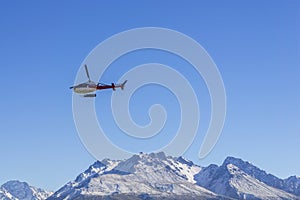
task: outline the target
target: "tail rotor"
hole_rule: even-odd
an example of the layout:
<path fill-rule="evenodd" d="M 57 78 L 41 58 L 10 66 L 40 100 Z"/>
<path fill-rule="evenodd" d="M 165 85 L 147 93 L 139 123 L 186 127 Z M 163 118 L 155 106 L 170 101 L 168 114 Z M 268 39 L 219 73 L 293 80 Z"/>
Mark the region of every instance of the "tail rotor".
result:
<path fill-rule="evenodd" d="M 127 80 L 125 80 L 120 86 L 121 89 L 124 90 L 124 87 L 127 82 Z"/>

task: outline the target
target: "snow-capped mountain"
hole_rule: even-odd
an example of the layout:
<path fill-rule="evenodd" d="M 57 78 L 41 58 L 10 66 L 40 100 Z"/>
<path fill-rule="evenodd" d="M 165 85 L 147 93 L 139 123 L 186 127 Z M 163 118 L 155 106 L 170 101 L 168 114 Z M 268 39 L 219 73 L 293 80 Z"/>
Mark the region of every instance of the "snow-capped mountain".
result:
<path fill-rule="evenodd" d="M 292 176 L 286 179 L 281 179 L 258 168 L 248 162 L 232 157 L 227 157 L 221 166 L 212 164 L 207 167 L 201 167 L 188 160 L 181 157 L 178 158 L 167 156 L 163 152 L 147 154 L 141 153 L 126 160 L 113 160 L 105 159 L 101 161 L 97 161 L 85 171 L 77 176 L 75 180 L 68 183 L 52 194 L 28 185 L 27 183 L 16 181 L 10 181 L 4 184 L 0 188 L 0 200 L 38 200 L 99 199 L 123 199 L 133 200 L 137 199 L 158 200 L 163 199 L 167 200 L 171 199 L 175 200 L 206 199 L 263 199 L 267 200 L 272 199 L 300 200 L 300 177 Z"/>
<path fill-rule="evenodd" d="M 15 181 L 9 181 L 4 184 L 0 187 L 0 200 L 43 200 L 49 197 L 52 193 L 44 191 L 44 190 L 31 186 L 30 187 L 28 183 L 14 180 Z"/>
<path fill-rule="evenodd" d="M 140 153 L 139 155 L 135 155 L 128 159 L 123 161 L 113 161 L 109 160 L 97 161 L 84 172 L 77 177 L 74 181 L 68 183 L 52 195 L 48 200 L 59 199 L 88 199 L 109 197 L 115 199 L 202 199 L 229 199 L 215 194 L 208 190 L 195 184 L 194 175 L 198 173 L 202 168 L 182 158 L 177 158 L 167 157 L 164 153 L 150 154 L 146 154 Z"/>
<path fill-rule="evenodd" d="M 195 175 L 195 179 L 198 185 L 202 186 L 218 194 L 226 195 L 227 196 L 238 199 L 300 199 L 299 194 L 299 184 L 300 180 L 296 177 L 291 177 L 287 179 L 283 180 L 278 178 L 273 175 L 269 174 L 262 170 L 249 163 L 233 157 L 227 157 L 223 163 L 219 168 L 217 165 L 211 165 L 202 169 L 199 173 Z"/>
<path fill-rule="evenodd" d="M 264 171 L 256 167 L 250 163 L 249 162 L 245 162 L 240 159 L 235 158 L 231 157 L 228 157 L 224 162 L 223 166 L 224 165 L 231 163 L 233 164 L 244 171 L 251 176 L 268 185 L 285 191 L 294 194 L 298 196 L 300 196 L 300 178 L 295 176 L 292 176 L 286 179 L 280 179 L 275 176 L 271 174 L 268 174 Z"/>
<path fill-rule="evenodd" d="M 166 156 L 163 152 L 147 154 L 141 153 L 123 161 L 115 161 L 107 159 L 101 161 L 97 161 L 84 172 L 79 175 L 74 181 L 68 183 L 52 195 L 48 200 L 61 199 L 93 199 L 97 198 L 122 199 L 300 199 L 299 194 L 300 181 L 299 177 L 294 176 L 284 180 L 278 178 L 261 170 L 248 162 L 232 157 L 228 157 L 221 166 L 213 165 L 206 167 L 201 167 L 181 157 L 177 158 Z"/>

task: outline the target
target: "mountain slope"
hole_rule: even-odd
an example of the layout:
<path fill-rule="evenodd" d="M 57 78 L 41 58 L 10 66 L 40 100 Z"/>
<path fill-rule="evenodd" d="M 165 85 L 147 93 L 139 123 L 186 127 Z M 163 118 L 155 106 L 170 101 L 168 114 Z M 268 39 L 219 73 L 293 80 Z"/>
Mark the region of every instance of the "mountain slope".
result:
<path fill-rule="evenodd" d="M 291 176 L 288 178 L 283 180 L 283 185 L 282 189 L 285 191 L 289 192 L 298 196 L 300 196 L 300 177 L 295 176 Z"/>
<path fill-rule="evenodd" d="M 231 157 L 227 157 L 221 167 L 215 165 L 211 165 L 207 167 L 202 169 L 199 173 L 195 175 L 195 179 L 198 185 L 202 186 L 216 193 L 239 199 L 300 199 L 299 197 L 295 196 L 299 186 L 295 180 L 290 179 L 290 184 L 294 187 L 289 187 L 285 186 L 287 181 L 278 178 L 270 174 L 268 174 L 264 171 L 247 162 Z"/>
<path fill-rule="evenodd" d="M 96 198 L 100 199 L 106 197 L 117 199 L 162 199 L 222 199 L 221 197 L 195 184 L 193 176 L 201 170 L 201 167 L 197 166 L 192 163 L 181 158 L 175 159 L 177 158 L 168 157 L 163 153 L 142 154 L 142 153 L 123 161 L 115 161 L 105 160 L 101 162 L 98 161 L 91 166 L 85 172 L 81 174 L 72 182 L 68 183 L 52 195 L 48 200 L 59 199 L 91 199 Z"/>
<path fill-rule="evenodd" d="M 232 157 L 227 157 L 229 158 L 226 158 L 223 165 L 229 164 L 230 163 L 236 166 L 241 169 L 246 173 L 264 183 L 268 185 L 285 191 L 296 195 L 300 196 L 300 178 L 295 176 L 292 176 L 286 179 L 280 179 L 275 176 L 271 174 L 268 174 L 264 171 L 258 168 L 250 163 L 246 161 Z"/>
<path fill-rule="evenodd" d="M 33 187 L 34 186 L 29 186 L 28 183 L 24 182 L 17 181 L 13 180 L 15 181 L 9 181 L 4 184 L 0 187 L 0 200 L 43 200 L 50 196 L 52 194 L 49 192 L 47 192 L 41 189 Z"/>

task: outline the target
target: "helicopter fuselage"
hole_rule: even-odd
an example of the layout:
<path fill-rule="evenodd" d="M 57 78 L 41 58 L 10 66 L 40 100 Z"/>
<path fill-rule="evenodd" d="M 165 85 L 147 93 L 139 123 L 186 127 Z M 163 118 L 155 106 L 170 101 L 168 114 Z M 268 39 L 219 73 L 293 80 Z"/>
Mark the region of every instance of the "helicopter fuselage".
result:
<path fill-rule="evenodd" d="M 75 93 L 84 94 L 95 92 L 97 89 L 97 85 L 93 83 L 84 83 L 74 86 L 73 90 L 74 90 Z"/>

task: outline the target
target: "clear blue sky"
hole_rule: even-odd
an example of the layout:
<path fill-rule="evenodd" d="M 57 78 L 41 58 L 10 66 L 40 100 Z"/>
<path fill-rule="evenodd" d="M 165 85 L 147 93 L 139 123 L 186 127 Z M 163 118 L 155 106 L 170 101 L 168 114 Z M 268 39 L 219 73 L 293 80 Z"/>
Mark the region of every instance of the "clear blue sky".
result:
<path fill-rule="evenodd" d="M 0 146 L 1 163 L 0 168 L 0 183 L 13 179 L 19 179 L 39 187 L 51 190 L 55 190 L 72 179 L 94 162 L 94 158 L 86 151 L 77 134 L 72 115 L 72 95 L 68 88 L 74 81 L 78 68 L 91 50 L 98 44 L 112 35 L 133 28 L 151 26 L 170 28 L 184 33 L 193 38 L 207 50 L 217 65 L 222 75 L 227 95 L 227 115 L 223 133 L 213 151 L 203 160 L 198 160 L 198 150 L 203 138 L 199 135 L 185 156 L 203 166 L 212 163 L 221 164 L 226 156 L 235 156 L 251 162 L 268 172 L 283 178 L 300 173 L 299 146 L 300 136 L 300 1 L 287 1 L 225 1 L 191 1 L 178 3 L 173 1 L 130 1 L 126 3 L 119 1 L 38 1 L 1 1 L 0 6 L 0 40 L 1 72 L 0 129 L 1 133 Z M 143 95 L 156 89 L 146 88 L 137 93 L 132 104 L 142 109 L 156 102 L 143 100 Z M 110 97 L 112 91 L 104 91 L 97 95 L 103 97 L 95 101 L 98 110 L 104 109 L 104 120 L 108 120 L 111 114 L 100 105 L 110 105 L 104 100 Z M 102 79 L 111 82 L 116 80 L 114 74 L 119 72 L 117 65 Z M 145 112 L 137 113 L 133 112 L 133 117 L 142 124 L 146 122 Z M 133 56 L 141 63 L 152 60 L 141 52 Z M 157 100 L 163 102 L 173 98 L 166 91 L 163 96 L 157 96 Z M 202 82 L 188 72 L 184 71 L 193 84 Z M 171 112 L 178 112 L 178 108 L 165 106 Z M 165 61 L 174 62 L 171 57 L 165 56 Z M 118 142 L 118 137 L 112 134 L 112 139 Z M 168 125 L 169 132 L 174 129 L 173 125 Z M 171 120 L 179 122 L 175 115 Z M 107 125 L 106 130 L 114 128 Z M 207 93 L 203 101 L 207 102 Z M 209 111 L 202 107 L 204 113 Z"/>

